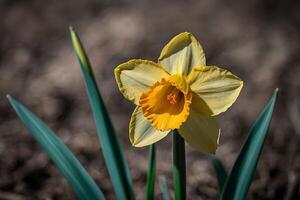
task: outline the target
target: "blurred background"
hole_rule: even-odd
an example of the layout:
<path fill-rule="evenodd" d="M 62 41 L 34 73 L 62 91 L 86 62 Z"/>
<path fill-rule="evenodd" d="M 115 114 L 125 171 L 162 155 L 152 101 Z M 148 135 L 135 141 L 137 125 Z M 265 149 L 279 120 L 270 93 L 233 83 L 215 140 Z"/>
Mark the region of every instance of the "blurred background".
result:
<path fill-rule="evenodd" d="M 8 93 L 21 101 L 46 122 L 72 150 L 103 189 L 108 199 L 115 199 L 110 181 L 102 157 L 78 62 L 73 52 L 68 30 L 69 25 L 73 25 L 79 33 L 92 63 L 100 89 L 124 149 L 131 171 L 137 199 L 143 199 L 145 189 L 147 162 L 147 148 L 132 148 L 128 138 L 128 124 L 134 105 L 123 98 L 118 90 L 114 79 L 113 70 L 118 64 L 134 58 L 141 58 L 156 61 L 163 46 L 175 35 L 184 31 L 192 32 L 200 41 L 206 53 L 208 65 L 216 65 L 228 69 L 245 81 L 245 85 L 240 97 L 230 110 L 220 116 L 222 131 L 217 155 L 224 163 L 227 169 L 231 168 L 252 124 L 276 87 L 280 89 L 279 97 L 270 130 L 258 165 L 257 172 L 247 199 L 300 199 L 300 44 L 300 5 L 298 0 L 261 0 L 241 1 L 233 0 L 221 1 L 175 0 L 171 1 L 105 0 L 42 1 L 38 0 L 0 0 L 0 7 L 0 178 L 0 199 L 9 200 L 40 199 L 76 199 L 75 195 L 59 172 L 18 119 L 4 96 Z M 187 146 L 187 188 L 188 199 L 217 199 L 218 193 L 216 177 L 207 156 Z M 172 171 L 171 136 L 158 143 L 157 174 L 165 176 L 172 192 Z M 163 199 L 158 186 L 156 192 L 157 199 Z"/>

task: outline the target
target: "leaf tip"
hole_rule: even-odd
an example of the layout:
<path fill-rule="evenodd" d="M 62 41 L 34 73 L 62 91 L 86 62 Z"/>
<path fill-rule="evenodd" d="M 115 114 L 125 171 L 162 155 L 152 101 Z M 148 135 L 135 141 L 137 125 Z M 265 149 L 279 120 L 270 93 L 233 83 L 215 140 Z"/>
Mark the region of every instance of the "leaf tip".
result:
<path fill-rule="evenodd" d="M 278 95 L 279 89 L 280 88 L 277 88 L 274 90 L 273 97 L 274 98 L 276 99 Z"/>
<path fill-rule="evenodd" d="M 68 28 L 70 29 L 70 33 L 71 39 L 75 53 L 78 58 L 80 62 L 80 63 L 84 69 L 86 69 L 90 70 L 90 64 L 87 56 L 85 52 L 84 47 L 83 47 L 79 37 L 77 33 L 73 27 L 71 26 Z"/>
<path fill-rule="evenodd" d="M 277 94 L 279 90 L 279 88 L 277 88 L 274 90 L 274 94 L 275 92 Z"/>
<path fill-rule="evenodd" d="M 72 25 L 70 25 L 69 28 L 70 32 L 75 32 L 75 31 Z"/>
<path fill-rule="evenodd" d="M 71 37 L 73 44 L 76 42 L 77 36 L 75 29 L 74 30 L 73 26 L 69 26 L 69 29 Z"/>
<path fill-rule="evenodd" d="M 14 100 L 12 96 L 9 94 L 7 94 L 6 97 L 12 106 Z"/>
<path fill-rule="evenodd" d="M 73 43 L 76 41 L 78 36 L 77 35 L 76 31 L 73 26 L 70 25 L 69 28 L 70 33 L 72 40 Z"/>

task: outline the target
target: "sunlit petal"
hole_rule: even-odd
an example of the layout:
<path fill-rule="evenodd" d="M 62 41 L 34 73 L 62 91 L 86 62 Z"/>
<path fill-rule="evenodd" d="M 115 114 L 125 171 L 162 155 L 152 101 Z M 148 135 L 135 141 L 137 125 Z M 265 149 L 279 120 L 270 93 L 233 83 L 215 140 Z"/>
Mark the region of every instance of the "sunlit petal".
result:
<path fill-rule="evenodd" d="M 143 112 L 141 108 L 137 106 L 132 115 L 129 127 L 129 137 L 131 142 L 133 146 L 137 147 L 141 147 L 149 145 L 154 143 L 160 140 L 166 136 L 168 136 L 167 135 L 169 131 L 160 131 L 154 128 L 147 119 L 143 116 Z"/>
<path fill-rule="evenodd" d="M 204 67 L 198 67 L 194 68 L 190 75 L 188 77 L 188 82 L 190 83 L 190 87 L 193 92 L 198 95 L 208 107 L 211 112 L 211 115 L 216 115 L 227 110 L 236 100 L 243 86 L 243 82 L 239 78 L 228 71 L 214 66 L 206 66 Z M 199 110 L 199 108 L 196 109 Z"/>
<path fill-rule="evenodd" d="M 163 49 L 159 58 L 159 63 L 164 67 L 165 67 L 170 74 L 178 73 L 182 75 L 188 75 L 191 71 L 193 67 L 200 66 L 205 66 L 206 64 L 204 52 L 201 46 L 194 36 L 191 33 L 185 32 L 174 37 Z"/>
<path fill-rule="evenodd" d="M 190 114 L 186 122 L 181 126 L 179 130 L 178 130 L 181 136 L 185 139 L 188 144 L 200 151 L 207 153 L 215 154 L 219 138 L 220 133 L 219 124 L 217 118 L 212 116 L 207 116 L 200 113 L 193 109 L 193 104 L 190 111 Z"/>
<path fill-rule="evenodd" d="M 118 66 L 115 70 L 115 74 L 116 80 L 120 90 L 124 96 L 126 98 L 132 101 L 137 105 L 138 105 L 141 94 L 147 91 L 151 85 L 163 78 L 169 77 L 169 74 L 158 64 L 150 61 L 142 60 L 131 60 Z"/>

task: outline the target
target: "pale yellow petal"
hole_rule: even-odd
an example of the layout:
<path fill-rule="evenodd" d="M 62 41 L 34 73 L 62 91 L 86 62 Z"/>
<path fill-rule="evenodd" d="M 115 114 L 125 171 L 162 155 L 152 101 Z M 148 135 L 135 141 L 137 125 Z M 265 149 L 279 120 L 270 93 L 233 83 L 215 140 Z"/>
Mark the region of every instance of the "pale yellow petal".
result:
<path fill-rule="evenodd" d="M 170 132 L 168 131 L 160 131 L 154 128 L 150 123 L 143 115 L 142 109 L 138 106 L 137 106 L 132 115 L 129 127 L 129 137 L 131 142 L 133 146 L 137 147 L 141 147 L 149 145 L 154 143 L 160 140 L 166 136 Z"/>
<path fill-rule="evenodd" d="M 150 86 L 154 84 L 155 82 L 159 81 L 163 78 L 168 78 L 169 74 L 158 64 L 150 61 L 142 60 L 131 60 L 118 66 L 115 70 L 115 76 L 118 86 L 124 97 L 132 101 L 138 106 L 139 100 L 141 95 L 148 90 Z"/>
<path fill-rule="evenodd" d="M 172 39 L 163 49 L 159 58 L 159 63 L 171 74 L 178 73 L 182 75 L 188 75 L 191 71 L 193 67 L 200 66 L 206 66 L 205 56 L 204 52 L 201 46 L 197 40 L 192 34 L 187 32 L 183 32 Z"/>
<path fill-rule="evenodd" d="M 208 116 L 212 116 L 213 114 L 213 112 L 209 107 L 204 100 L 199 97 L 200 96 L 193 92 L 192 91 L 192 95 L 193 109 L 194 109 L 198 112 L 200 112 L 200 113 Z"/>
<path fill-rule="evenodd" d="M 217 147 L 220 133 L 219 124 L 217 118 L 212 116 L 207 116 L 200 113 L 193 109 L 193 106 L 192 106 L 189 117 L 186 122 L 182 125 L 178 131 L 183 138 L 185 139 L 188 144 L 200 151 L 207 153 L 215 154 Z"/>
<path fill-rule="evenodd" d="M 202 67 L 198 67 L 194 68 L 190 75 L 188 77 L 188 81 L 190 85 L 191 90 L 196 94 L 197 94 L 200 99 L 206 104 L 211 112 L 211 115 L 216 115 L 227 110 L 236 100 L 239 95 L 241 90 L 243 86 L 243 81 L 241 80 L 230 72 L 224 69 L 218 67 L 212 66 L 206 66 Z M 198 110 L 201 108 L 199 107 L 196 109 Z"/>

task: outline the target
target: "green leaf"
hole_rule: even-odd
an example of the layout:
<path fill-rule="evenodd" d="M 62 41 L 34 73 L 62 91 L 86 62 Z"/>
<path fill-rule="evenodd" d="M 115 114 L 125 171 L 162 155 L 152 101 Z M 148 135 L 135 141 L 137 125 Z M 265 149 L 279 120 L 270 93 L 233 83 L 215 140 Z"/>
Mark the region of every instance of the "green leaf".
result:
<path fill-rule="evenodd" d="M 82 200 L 91 200 L 89 199 L 101 200 L 105 199 L 100 189 L 94 181 L 76 158 L 72 153 L 56 135 L 42 121 L 19 102 L 14 99 L 8 95 L 7 97 L 19 117 L 28 129 L 33 137 L 37 140 L 47 153 L 48 155 L 53 161 L 74 190 L 79 198 Z"/>
<path fill-rule="evenodd" d="M 102 149 L 102 151 L 105 161 L 114 189 L 116 193 L 117 199 L 128 200 L 135 199 L 132 185 L 131 178 L 127 164 L 124 158 L 123 152 L 120 144 L 118 140 L 109 116 L 98 88 L 89 60 L 86 54 L 78 36 L 74 30 L 70 28 L 71 37 L 76 54 L 80 63 L 81 68 L 87 91 L 95 122 L 98 135 Z"/>
<path fill-rule="evenodd" d="M 162 191 L 163 195 L 163 200 L 170 200 L 169 192 L 168 187 L 166 180 L 164 176 L 160 176 L 159 179 L 160 187 Z"/>
<path fill-rule="evenodd" d="M 174 199 L 177 200 L 185 200 L 186 198 L 186 170 L 185 149 L 185 141 L 178 132 L 177 130 L 174 130 L 173 135 L 173 174 L 174 194 Z"/>
<path fill-rule="evenodd" d="M 211 156 L 211 162 L 214 168 L 215 172 L 217 176 L 219 188 L 219 191 L 223 191 L 222 190 L 226 181 L 228 174 L 227 176 L 227 172 L 225 168 L 222 163 L 218 157 L 213 156 L 212 158 Z"/>
<path fill-rule="evenodd" d="M 154 198 L 155 184 L 156 166 L 156 149 L 155 144 L 151 144 L 149 148 L 148 163 L 147 183 L 146 199 L 149 200 L 153 200 Z"/>
<path fill-rule="evenodd" d="M 241 150 L 229 176 L 226 182 L 223 190 L 221 196 L 221 200 L 241 200 L 246 199 L 247 194 L 254 175 L 255 171 L 264 143 L 267 133 L 269 125 L 271 121 L 273 111 L 277 97 L 278 89 L 276 89 L 272 97 L 254 124 L 251 129 L 248 137 Z"/>

